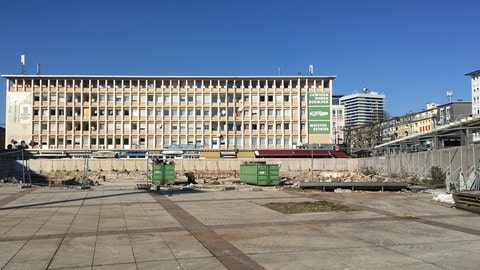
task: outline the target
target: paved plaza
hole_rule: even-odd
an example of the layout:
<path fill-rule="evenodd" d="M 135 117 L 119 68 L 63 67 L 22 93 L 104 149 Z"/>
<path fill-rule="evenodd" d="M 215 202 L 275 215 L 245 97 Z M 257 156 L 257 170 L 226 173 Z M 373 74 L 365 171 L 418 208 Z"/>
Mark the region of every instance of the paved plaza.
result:
<path fill-rule="evenodd" d="M 433 194 L 402 192 L 356 192 L 352 193 L 300 192 L 287 192 L 274 189 L 212 190 L 184 189 L 180 190 L 143 191 L 128 187 L 96 186 L 89 190 L 70 188 L 37 187 L 21 189 L 14 185 L 2 185 L 0 189 L 0 269 L 244 269 L 478 269 L 480 262 L 480 215 L 453 208 L 448 205 L 432 201 Z M 301 202 L 323 200 L 339 202 L 352 206 L 356 211 L 283 214 L 264 207 L 266 202 Z"/>

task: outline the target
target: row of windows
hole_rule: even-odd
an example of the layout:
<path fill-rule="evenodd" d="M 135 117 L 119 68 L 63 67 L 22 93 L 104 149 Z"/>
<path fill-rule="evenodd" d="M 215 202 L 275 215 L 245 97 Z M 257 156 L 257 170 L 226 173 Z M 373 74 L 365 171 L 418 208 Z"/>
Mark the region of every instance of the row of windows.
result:
<path fill-rule="evenodd" d="M 329 80 L 315 79 L 294 80 L 258 80 L 254 79 L 250 80 L 187 80 L 103 80 L 19 80 L 11 81 L 12 86 L 16 85 L 20 87 L 24 85 L 28 86 L 35 85 L 33 86 L 54 87 L 58 86 L 61 87 L 90 88 L 161 88 L 159 87 L 168 88 L 200 88 L 204 87 L 207 88 L 211 87 L 216 88 L 280 88 L 297 88 L 297 86 L 304 88 L 321 87 L 323 81 L 323 87 L 329 88 Z"/>
<path fill-rule="evenodd" d="M 107 138 L 103 137 L 95 138 L 82 137 L 66 138 L 61 137 L 57 138 L 48 138 L 48 145 L 57 145 L 61 146 L 66 145 L 83 145 L 87 146 L 90 145 L 127 146 L 146 145 L 154 147 L 156 146 L 186 144 L 194 144 L 193 140 L 187 140 L 187 138 L 173 139 L 166 137 L 165 138 L 159 137 L 155 138 L 151 137 L 129 138 L 124 137 L 122 138 Z M 198 144 L 203 144 L 204 146 L 215 145 L 249 145 L 253 146 L 268 145 L 272 146 L 275 145 L 290 145 L 291 141 L 296 146 L 297 139 L 268 137 L 254 138 L 237 138 L 229 137 L 227 138 L 204 138 L 195 142 Z M 47 141 L 42 141 L 40 145 L 47 146 Z"/>
<path fill-rule="evenodd" d="M 67 94 L 66 95 L 62 94 L 58 94 L 58 99 L 56 94 L 44 94 L 40 96 L 39 94 L 34 94 L 33 101 L 52 102 L 74 102 L 96 102 L 98 97 L 98 102 L 160 102 L 165 103 L 176 102 L 202 102 L 206 103 L 227 102 L 275 102 L 298 102 L 299 98 L 297 95 L 251 95 L 215 94 L 198 94 L 194 95 L 172 94 L 174 95 L 166 94 L 133 95 L 127 94 L 123 95 L 103 94 L 91 94 L 90 96 L 87 94 Z M 300 101 L 305 103 L 305 95 L 300 95 Z"/>
<path fill-rule="evenodd" d="M 65 109 L 43 109 L 33 108 L 33 116 L 79 116 L 77 117 L 84 116 L 131 116 L 135 117 L 152 116 L 227 116 L 271 116 L 282 117 L 299 116 L 299 109 L 250 109 L 236 108 L 238 109 L 230 108 L 222 109 L 217 108 L 205 109 L 196 109 L 192 108 L 188 109 L 184 108 L 163 109 L 159 108 L 153 109 L 113 109 L 109 108 L 89 109 L 85 109 L 82 113 L 82 110 L 69 108 Z M 305 117 L 305 109 L 300 109 L 300 115 Z"/>
<path fill-rule="evenodd" d="M 179 123 L 171 123 L 168 122 L 164 123 L 149 124 L 143 123 L 131 123 L 125 124 L 115 123 L 92 123 L 90 124 L 86 123 L 82 125 L 79 123 L 52 123 L 48 124 L 44 123 L 33 123 L 33 131 L 38 131 L 40 130 L 45 131 L 49 130 L 51 131 L 82 130 L 86 131 L 90 130 L 95 131 L 97 130 L 102 131 L 111 131 L 115 130 L 119 131 L 142 130 L 148 130 L 152 131 L 159 130 L 166 130 L 164 131 L 172 130 L 174 131 L 179 130 L 203 130 L 222 131 L 229 130 L 227 131 L 244 130 L 280 130 L 284 131 L 293 129 L 296 130 L 300 126 L 301 130 L 305 130 L 305 124 L 291 123 L 279 123 L 275 124 L 259 123 L 250 123 L 246 124 L 236 123 L 212 123 L 196 124 L 183 122 Z"/>

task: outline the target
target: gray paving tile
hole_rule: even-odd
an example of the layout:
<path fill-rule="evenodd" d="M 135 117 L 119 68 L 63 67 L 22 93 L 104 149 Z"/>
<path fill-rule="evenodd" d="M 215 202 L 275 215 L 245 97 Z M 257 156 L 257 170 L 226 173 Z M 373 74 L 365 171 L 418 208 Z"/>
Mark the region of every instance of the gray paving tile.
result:
<path fill-rule="evenodd" d="M 61 244 L 51 263 L 50 267 L 55 269 L 60 268 L 79 268 L 86 267 L 91 268 L 93 260 L 96 237 L 94 235 L 89 237 L 65 238 Z"/>
<path fill-rule="evenodd" d="M 95 249 L 93 265 L 99 265 L 110 264 L 108 265 L 133 263 L 135 262 L 133 254 L 128 235 L 122 234 L 120 235 L 102 236 L 98 236 L 95 245 Z"/>

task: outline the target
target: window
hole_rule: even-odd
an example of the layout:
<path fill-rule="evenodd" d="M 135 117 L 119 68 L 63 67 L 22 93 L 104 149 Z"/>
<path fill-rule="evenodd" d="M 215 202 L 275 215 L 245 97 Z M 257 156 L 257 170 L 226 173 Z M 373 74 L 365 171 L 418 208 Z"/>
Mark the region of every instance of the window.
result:
<path fill-rule="evenodd" d="M 149 102 L 153 102 L 154 100 L 154 95 L 151 94 L 147 96 L 147 101 Z"/>
<path fill-rule="evenodd" d="M 276 109 L 276 116 L 282 116 L 282 110 L 280 109 Z"/>
<path fill-rule="evenodd" d="M 265 102 L 265 97 L 266 96 L 262 95 L 260 97 L 260 102 Z"/>
<path fill-rule="evenodd" d="M 169 103 L 170 103 L 170 95 L 167 94 L 163 96 L 163 98 L 164 102 Z"/>
<path fill-rule="evenodd" d="M 285 123 L 284 126 L 284 130 L 290 130 L 290 124 L 289 123 Z"/>
<path fill-rule="evenodd" d="M 211 102 L 211 98 L 210 95 L 206 94 L 204 96 L 204 102 L 206 103 L 210 103 Z"/>
<path fill-rule="evenodd" d="M 260 124 L 260 130 L 265 130 L 265 124 L 261 123 L 263 124 Z"/>
<path fill-rule="evenodd" d="M 273 95 L 269 95 L 268 98 L 268 102 L 273 102 Z"/>
<path fill-rule="evenodd" d="M 289 102 L 290 100 L 290 96 L 288 95 L 284 95 L 283 100 L 285 102 Z"/>

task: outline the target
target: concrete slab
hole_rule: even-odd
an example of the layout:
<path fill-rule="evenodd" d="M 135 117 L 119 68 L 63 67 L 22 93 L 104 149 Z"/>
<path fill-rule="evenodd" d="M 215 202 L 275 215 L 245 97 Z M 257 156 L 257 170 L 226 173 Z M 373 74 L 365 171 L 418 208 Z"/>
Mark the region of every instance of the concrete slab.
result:
<path fill-rule="evenodd" d="M 53 188 L 34 188 L 29 192 L 0 185 L 0 268 L 7 269 L 380 269 L 477 269 L 480 259 L 473 255 L 480 252 L 480 215 L 452 208 L 448 205 L 433 202 L 430 195 L 419 193 L 396 193 L 354 192 L 349 194 L 314 192 L 284 192 L 271 189 L 260 191 L 241 190 L 221 191 L 206 190 L 144 191 L 98 186 L 88 190 Z M 358 210 L 349 212 L 283 214 L 261 206 L 267 202 L 313 201 L 326 200 L 347 204 Z"/>

